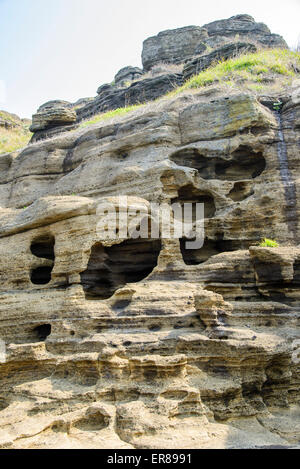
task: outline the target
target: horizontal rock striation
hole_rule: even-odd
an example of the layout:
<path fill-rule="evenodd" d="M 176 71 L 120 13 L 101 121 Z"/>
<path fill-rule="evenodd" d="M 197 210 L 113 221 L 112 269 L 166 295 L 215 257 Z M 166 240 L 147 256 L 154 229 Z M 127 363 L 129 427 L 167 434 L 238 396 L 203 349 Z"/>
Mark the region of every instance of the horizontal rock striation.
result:
<path fill-rule="evenodd" d="M 150 70 L 154 66 L 161 63 L 181 63 L 195 55 L 195 51 L 199 46 L 208 36 L 207 31 L 198 26 L 188 26 L 181 28 L 160 32 L 157 36 L 151 37 L 145 40 L 143 44 L 142 59 L 143 66 L 146 71 Z"/>
<path fill-rule="evenodd" d="M 77 120 L 80 121 L 93 116 L 93 115 L 120 108 L 132 105 L 145 103 L 156 99 L 180 86 L 183 82 L 181 74 L 166 74 L 134 82 L 128 87 L 119 88 L 111 85 L 103 85 L 97 90 L 98 95 L 96 99 L 81 108 L 77 112 Z"/>
<path fill-rule="evenodd" d="M 33 132 L 49 129 L 58 125 L 67 125 L 76 122 L 76 113 L 72 107 L 71 103 L 64 101 L 51 101 L 44 104 L 38 109 L 37 114 L 33 115 L 32 124 L 30 130 Z"/>
<path fill-rule="evenodd" d="M 235 57 L 243 53 L 256 52 L 257 48 L 254 44 L 243 42 L 235 42 L 233 43 L 229 43 L 222 46 L 207 54 L 204 54 L 189 61 L 185 65 L 183 71 L 183 76 L 185 81 L 197 74 L 205 70 L 215 63 Z"/>
<path fill-rule="evenodd" d="M 135 80 L 140 78 L 144 74 L 143 70 L 137 67 L 128 66 L 123 68 L 115 75 L 115 77 L 114 81 L 117 86 L 125 86 L 129 83 Z"/>
<path fill-rule="evenodd" d="M 31 145 L 21 152 L 0 156 L 0 328 L 1 348 L 0 379 L 0 448 L 231 448 L 298 447 L 300 438 L 299 405 L 300 232 L 299 227 L 299 82 L 289 96 L 281 97 L 280 125 L 270 97 L 261 102 L 252 94 L 233 91 L 226 96 L 217 88 L 177 97 L 118 119 L 113 123 L 104 122 Z M 186 238 L 168 239 L 159 232 L 159 238 L 135 239 L 130 231 L 125 238 L 99 239 L 97 226 L 106 222 L 98 204 L 117 208 L 119 215 L 125 207 L 118 203 L 120 194 L 138 211 L 152 203 L 192 202 L 205 203 L 205 240 L 201 249 L 187 250 Z M 289 174 L 296 188 L 293 212 L 289 211 L 278 151 L 279 143 L 285 145 Z M 282 247 L 275 249 L 257 247 L 262 237 L 275 238 Z"/>
<path fill-rule="evenodd" d="M 262 46 L 269 47 L 289 48 L 281 36 L 271 33 L 268 27 L 262 23 L 256 23 L 254 19 L 248 15 L 238 15 L 228 19 L 216 21 L 205 25 L 203 27 L 191 26 L 174 30 L 164 31 L 155 36 L 144 41 L 142 56 L 143 65 L 145 70 L 149 70 L 155 65 L 161 62 L 177 63 L 181 63 L 203 53 L 208 48 L 216 48 L 237 38 L 249 42 L 254 41 Z"/>
<path fill-rule="evenodd" d="M 209 67 L 216 61 L 233 57 L 246 51 L 256 51 L 256 45 L 263 47 L 288 48 L 282 37 L 271 33 L 268 27 L 261 23 L 257 23 L 250 15 L 239 15 L 228 19 L 214 22 L 202 27 L 196 26 L 190 26 L 161 32 L 156 36 L 146 39 L 143 44 L 142 59 L 144 70 L 137 67 L 128 66 L 121 69 L 116 75 L 112 84 L 105 84 L 100 86 L 97 92 L 98 96 L 94 99 L 88 98 L 80 100 L 73 105 L 67 102 L 55 101 L 44 104 L 33 117 L 33 121 L 31 129 L 34 133 L 32 141 L 49 138 L 60 133 L 74 129 L 78 123 L 97 114 L 123 107 L 154 100 L 171 91 L 193 75 Z"/>

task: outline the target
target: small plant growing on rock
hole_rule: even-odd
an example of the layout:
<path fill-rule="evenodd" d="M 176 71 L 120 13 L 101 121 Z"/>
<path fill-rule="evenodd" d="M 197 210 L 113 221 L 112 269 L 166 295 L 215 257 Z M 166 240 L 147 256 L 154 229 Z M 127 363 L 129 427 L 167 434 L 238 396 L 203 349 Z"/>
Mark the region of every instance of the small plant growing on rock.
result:
<path fill-rule="evenodd" d="M 264 238 L 261 242 L 259 246 L 260 247 L 264 247 L 275 248 L 279 247 L 279 243 L 278 245 L 277 241 L 266 238 Z"/>
<path fill-rule="evenodd" d="M 273 109 L 278 112 L 280 111 L 283 103 L 280 101 L 276 102 L 274 102 L 273 105 Z"/>

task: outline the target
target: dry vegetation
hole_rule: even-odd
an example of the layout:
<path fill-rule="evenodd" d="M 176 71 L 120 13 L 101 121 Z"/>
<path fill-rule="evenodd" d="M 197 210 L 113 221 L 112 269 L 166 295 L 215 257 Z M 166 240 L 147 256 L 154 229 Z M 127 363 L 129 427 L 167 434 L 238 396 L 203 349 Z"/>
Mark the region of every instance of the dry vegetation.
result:
<path fill-rule="evenodd" d="M 120 117 L 137 110 L 142 110 L 150 105 L 153 106 L 165 99 L 174 97 L 179 94 L 215 85 L 220 85 L 234 89 L 249 90 L 257 94 L 264 93 L 274 93 L 286 86 L 289 86 L 294 78 L 300 75 L 300 53 L 281 49 L 264 49 L 254 53 L 243 54 L 237 57 L 225 61 L 221 61 L 213 65 L 206 70 L 194 76 L 182 86 L 177 88 L 173 91 L 151 103 L 147 104 L 139 104 L 118 109 L 97 115 L 93 119 L 83 122 L 79 127 L 85 127 L 102 121 L 111 120 Z"/>
<path fill-rule="evenodd" d="M 300 53 L 279 49 L 265 49 L 254 53 L 244 54 L 235 58 L 218 62 L 206 70 L 193 77 L 182 86 L 153 102 L 133 105 L 99 114 L 79 125 L 81 129 L 106 121 L 113 122 L 120 120 L 129 114 L 133 117 L 137 114 L 143 113 L 156 108 L 167 99 L 183 93 L 192 93 L 197 90 L 215 85 L 224 86 L 233 90 L 236 89 L 249 90 L 257 94 L 277 92 L 285 86 L 289 86 L 294 78 L 300 75 Z M 19 120 L 19 126 L 8 128 L 1 127 L 2 112 L 0 112 L 0 153 L 10 152 L 23 147 L 27 145 L 31 137 L 27 124 Z M 159 73 L 166 69 L 170 70 L 170 65 L 160 64 L 161 70 L 155 70 L 154 74 Z M 172 69 L 173 72 L 179 72 L 179 68 L 176 64 Z"/>
<path fill-rule="evenodd" d="M 8 113 L 4 111 L 0 111 L 0 154 L 11 152 L 19 149 L 25 147 L 28 143 L 32 135 L 29 129 L 30 121 L 26 120 L 20 120 L 17 116 Z"/>
<path fill-rule="evenodd" d="M 300 54 L 289 50 L 277 49 L 268 49 L 252 53 L 244 54 L 238 57 L 224 61 L 220 61 L 206 70 L 193 77 L 173 93 L 177 94 L 185 90 L 204 87 L 216 83 L 224 83 L 230 86 L 241 86 L 245 88 L 261 91 L 283 78 L 286 83 L 291 82 L 294 77 L 300 73 Z"/>

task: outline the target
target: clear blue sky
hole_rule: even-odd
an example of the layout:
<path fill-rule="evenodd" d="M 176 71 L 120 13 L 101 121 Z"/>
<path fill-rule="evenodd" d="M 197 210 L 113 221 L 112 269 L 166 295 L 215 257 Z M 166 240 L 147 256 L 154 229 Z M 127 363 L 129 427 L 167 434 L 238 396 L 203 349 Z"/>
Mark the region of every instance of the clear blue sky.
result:
<path fill-rule="evenodd" d="M 159 31 L 193 24 L 201 25 L 214 20 L 228 17 L 241 13 L 251 14 L 256 20 L 266 22 L 273 32 L 283 35 L 291 47 L 296 44 L 300 31 L 300 0 L 185 0 L 181 3 L 173 0 L 0 0 L 0 108 L 18 114 L 22 117 L 29 117 L 44 102 L 54 99 L 64 99 L 73 102 L 82 97 L 95 96 L 99 85 L 113 80 L 115 74 L 122 67 L 128 65 L 141 66 L 141 53 L 143 40 Z M 6 86 L 5 101 L 3 95 L 3 82 Z"/>

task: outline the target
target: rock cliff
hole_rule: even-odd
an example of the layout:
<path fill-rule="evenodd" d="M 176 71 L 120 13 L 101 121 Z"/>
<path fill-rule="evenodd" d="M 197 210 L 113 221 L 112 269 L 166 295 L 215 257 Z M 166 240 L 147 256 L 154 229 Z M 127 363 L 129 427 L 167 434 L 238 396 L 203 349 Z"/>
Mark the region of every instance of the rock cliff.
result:
<path fill-rule="evenodd" d="M 34 143 L 21 151 L 0 156 L 0 337 L 2 341 L 2 362 L 0 366 L 0 448 L 239 448 L 296 447 L 300 442 L 299 391 L 300 246 L 299 205 L 300 81 L 294 79 L 288 89 L 277 87 L 277 95 L 258 95 L 254 92 L 215 85 L 182 93 L 140 108 L 110 121 L 101 121 L 91 126 L 73 128 L 50 139 Z M 122 239 L 112 237 L 99 242 L 97 227 L 105 215 L 99 212 L 99 204 L 109 204 L 121 213 L 120 195 L 139 211 L 151 203 L 196 202 L 205 204 L 205 240 L 202 248 L 188 251 L 185 238 L 171 239 L 159 233 L 159 238 L 137 239 L 129 234 Z M 275 238 L 281 247 L 273 249 L 257 246 L 263 237 Z M 74 117 L 68 105 L 59 104 L 70 125 Z M 219 32 L 220 22 L 205 28 L 212 37 Z M 258 35 L 269 34 L 261 25 Z M 241 23 L 254 24 L 243 15 Z"/>
<path fill-rule="evenodd" d="M 94 99 L 80 105 L 59 101 L 53 101 L 42 105 L 33 117 L 33 123 L 31 129 L 34 134 L 33 141 L 48 138 L 60 132 L 73 129 L 75 123 L 92 117 L 97 114 L 131 105 L 153 101 L 171 91 L 195 74 L 207 68 L 214 62 L 236 56 L 243 52 L 256 50 L 257 47 L 278 48 L 287 48 L 287 44 L 282 37 L 271 33 L 268 27 L 261 23 L 257 23 L 250 15 L 239 15 L 228 19 L 211 23 L 203 26 L 189 26 L 173 30 L 164 31 L 144 41 L 142 55 L 143 70 L 137 67 L 128 66 L 120 70 L 116 75 L 112 84 L 101 85 L 97 92 L 98 96 Z"/>

